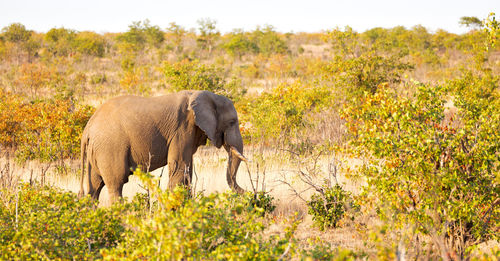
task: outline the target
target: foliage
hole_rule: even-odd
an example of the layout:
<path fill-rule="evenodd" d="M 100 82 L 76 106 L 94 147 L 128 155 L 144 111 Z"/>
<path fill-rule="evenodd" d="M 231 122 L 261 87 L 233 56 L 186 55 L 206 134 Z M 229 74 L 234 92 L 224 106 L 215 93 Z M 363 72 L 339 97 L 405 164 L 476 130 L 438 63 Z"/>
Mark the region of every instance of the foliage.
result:
<path fill-rule="evenodd" d="M 71 54 L 74 50 L 74 40 L 76 36 L 76 31 L 70 29 L 60 28 L 51 28 L 45 35 L 45 40 L 48 45 L 48 49 L 52 54 L 60 56 L 65 56 Z"/>
<path fill-rule="evenodd" d="M 129 26 L 129 30 L 126 32 L 117 36 L 116 39 L 127 46 L 129 46 L 136 52 L 142 49 L 147 45 L 153 47 L 157 47 L 164 41 L 164 37 L 163 33 L 159 27 L 157 26 L 150 25 L 150 21 L 146 19 L 145 21 L 134 22 Z"/>
<path fill-rule="evenodd" d="M 497 20 L 496 22 L 495 13 L 490 13 L 484 22 L 484 29 L 488 36 L 488 40 L 487 44 L 492 47 L 496 46 L 500 38 L 500 24 Z"/>
<path fill-rule="evenodd" d="M 344 32 L 338 28 L 326 32 L 326 33 L 323 37 L 323 41 L 331 43 L 333 49 L 337 55 L 344 57 L 351 57 L 355 56 L 355 54 L 359 45 L 358 37 L 358 33 L 354 31 L 350 26 L 346 26 Z M 365 33 L 370 35 L 370 32 Z M 371 38 L 373 39 L 373 35 Z"/>
<path fill-rule="evenodd" d="M 323 185 L 321 193 L 312 194 L 310 201 L 307 201 L 308 209 L 308 213 L 312 216 L 315 226 L 322 230 L 332 227 L 336 227 L 339 225 L 339 221 L 343 218 L 348 209 L 359 207 L 354 202 L 350 193 L 344 190 L 340 185 L 337 184 L 334 186 Z"/>
<path fill-rule="evenodd" d="M 364 253 L 357 253 L 351 250 L 341 248 L 341 247 L 334 248 L 331 244 L 327 243 L 317 242 L 308 242 L 312 247 L 308 249 L 304 249 L 301 254 L 301 260 L 333 260 L 337 261 L 356 260 L 362 259 L 363 257 L 367 258 Z"/>
<path fill-rule="evenodd" d="M 151 217 L 145 220 L 133 217 L 127 220 L 128 228 L 124 235 L 124 240 L 114 249 L 103 250 L 102 254 L 105 260 L 112 260 L 119 259 L 134 260 L 147 258 L 160 259 L 257 259 L 262 260 L 275 259 L 282 255 L 286 248 L 291 242 L 292 231 L 284 239 L 274 235 L 267 239 L 263 239 L 259 233 L 263 230 L 264 226 L 257 212 L 252 211 L 252 206 L 245 207 L 245 202 L 238 194 L 214 194 L 204 197 L 191 198 L 188 191 L 179 186 L 172 192 L 163 192 L 155 185 L 156 181 L 152 179 L 150 175 L 137 171 L 135 173 L 151 191 L 161 210 L 153 213 Z"/>
<path fill-rule="evenodd" d="M 19 55 L 19 53 L 23 51 L 27 53 L 28 59 L 29 61 L 35 53 L 40 47 L 40 43 L 33 37 L 33 33 L 31 30 L 27 30 L 23 24 L 17 23 L 12 24 L 3 28 L 0 37 L 6 42 L 14 44 L 9 46 L 9 48 L 15 55 Z M 7 51 L 5 46 L 3 52 Z M 18 59 L 19 62 L 19 56 Z"/>
<path fill-rule="evenodd" d="M 201 19 L 197 21 L 199 27 L 198 29 L 200 33 L 199 37 L 196 40 L 198 45 L 200 49 L 204 50 L 208 50 L 209 53 L 211 53 L 216 41 L 220 35 L 220 34 L 216 27 L 216 21 L 208 18 L 204 18 L 206 19 Z"/>
<path fill-rule="evenodd" d="M 222 69 L 212 65 L 207 65 L 202 63 L 197 60 L 192 61 L 184 60 L 173 64 L 169 63 L 164 63 L 163 70 L 167 82 L 173 91 L 188 90 L 207 90 L 227 97 L 234 101 L 238 100 L 243 95 L 245 91 L 241 86 L 236 78 L 226 82 Z"/>
<path fill-rule="evenodd" d="M 104 248 L 110 248 L 116 245 L 124 229 L 121 224 L 120 213 L 125 210 L 118 206 L 107 208 L 97 208 L 90 198 L 78 199 L 74 193 L 64 192 L 48 187 L 33 186 L 26 184 L 21 184 L 18 192 L 1 190 L 2 199 L 0 203 L 0 259 L 7 260 L 51 260 L 58 259 L 67 260 L 76 259 L 80 260 L 100 258 L 100 250 Z"/>
<path fill-rule="evenodd" d="M 343 139 L 335 139 L 334 135 L 346 137 L 344 121 L 336 116 L 341 105 L 346 105 L 345 118 L 358 153 L 355 158 L 365 159 L 368 165 L 357 172 L 370 181 L 366 203 L 384 218 L 383 229 L 410 249 L 414 246 L 435 253 L 439 244 L 468 259 L 478 242 L 496 238 L 493 233 L 498 231 L 498 203 L 493 199 L 498 197 L 498 125 L 499 25 L 493 13 L 483 20 L 483 29 L 460 34 L 430 30 L 422 26 L 383 28 L 375 28 L 359 33 L 349 27 L 318 33 L 278 33 L 272 26 L 258 27 L 252 31 L 235 30 L 230 33 L 218 33 L 215 21 L 208 19 L 200 20 L 200 30 L 188 30 L 173 22 L 164 32 L 147 21 L 133 23 L 125 33 L 107 33 L 79 32 L 66 28 L 54 28 L 46 33 L 36 33 L 17 23 L 3 28 L 0 34 L 0 150 L 14 150 L 19 161 L 34 160 L 44 162 L 43 167 L 64 163 L 64 159 L 77 157 L 79 149 L 79 136 L 93 109 L 79 104 L 84 98 L 86 103 L 98 103 L 106 97 L 128 93 L 150 95 L 185 89 L 205 89 L 227 96 L 235 102 L 242 125 L 240 130 L 249 145 L 279 145 L 300 153 L 309 153 L 315 145 L 329 146 L 337 140 L 343 146 Z M 274 199 L 268 194 L 259 193 L 236 200 L 242 204 L 234 210 L 252 211 L 261 210 L 255 218 L 273 218 Z M 326 246 L 311 247 L 303 258 L 334 258 L 339 252 Z M 135 216 L 147 219 L 154 214 L 143 208 L 148 204 L 157 207 L 142 196 L 134 201 L 131 207 Z M 393 250 L 400 243 L 390 241 L 380 250 L 381 258 L 395 258 Z M 421 85 L 413 80 L 431 83 Z"/>
<path fill-rule="evenodd" d="M 480 28 L 482 25 L 482 21 L 476 17 L 470 16 L 464 16 L 460 18 L 459 24 L 467 27 L 471 27 Z"/>
<path fill-rule="evenodd" d="M 58 81 L 58 76 L 54 69 L 48 67 L 43 64 L 37 63 L 22 64 L 18 70 L 18 75 L 13 83 L 25 92 L 28 92 L 32 97 L 36 97 L 38 95 L 45 89 Z"/>
<path fill-rule="evenodd" d="M 52 162 L 61 161 L 67 158 L 74 158 L 79 156 L 80 148 L 80 137 L 84 127 L 93 112 L 93 108 L 86 106 L 75 106 L 69 100 L 35 101 L 28 103 L 24 102 L 21 98 L 12 94 L 0 91 L 0 145 L 4 147 L 11 147 L 16 148 L 16 157 L 22 162 L 29 160 L 39 160 L 43 162 Z"/>
<path fill-rule="evenodd" d="M 273 54 L 285 54 L 288 52 L 288 48 L 285 42 L 278 34 L 274 29 L 274 27 L 270 25 L 263 26 L 263 28 L 259 27 L 251 33 L 250 37 L 250 41 L 254 43 L 257 47 L 258 52 L 266 56 Z"/>
<path fill-rule="evenodd" d="M 148 82 L 148 77 L 150 77 L 151 72 L 149 71 L 149 67 L 143 66 L 135 68 L 137 67 L 132 66 L 132 67 L 125 71 L 120 81 L 120 85 L 127 93 L 134 94 L 148 95 L 151 91 L 151 87 L 145 84 L 145 82 Z"/>
<path fill-rule="evenodd" d="M 498 235 L 495 231 L 499 224 L 499 215 L 498 200 L 499 196 L 498 175 L 500 166 L 498 154 L 500 139 L 497 131 L 500 127 L 500 120 L 498 92 L 498 78 L 466 78 L 449 84 L 458 91 L 452 93 L 458 111 L 457 115 L 445 115 L 444 99 L 448 97 L 446 88 L 417 83 L 417 92 L 411 97 L 399 96 L 382 84 L 374 95 L 366 94 L 359 105 L 348 104 L 343 115 L 347 121 L 347 126 L 353 138 L 351 143 L 358 155 L 366 155 L 368 162 L 357 171 L 367 180 L 367 197 L 381 203 L 377 205 L 378 212 L 383 220 L 393 225 L 393 229 L 403 229 L 403 225 L 412 227 L 412 231 L 418 234 L 429 235 L 433 244 L 445 259 L 449 253 L 463 257 L 473 246 L 491 239 L 498 239 Z M 409 229 L 400 232 L 409 234 Z"/>
<path fill-rule="evenodd" d="M 262 213 L 263 216 L 266 213 L 270 213 L 274 211 L 276 207 L 276 205 L 274 205 L 274 197 L 267 193 L 263 192 L 256 192 L 252 193 L 250 192 L 246 192 L 243 199 L 247 201 L 246 205 L 248 206 L 246 207 L 253 208 L 255 212 L 256 211 Z"/>
<path fill-rule="evenodd" d="M 294 138 L 293 134 L 302 128 L 311 123 L 306 120 L 306 114 L 326 108 L 331 103 L 331 94 L 329 90 L 323 86 L 309 83 L 303 83 L 299 80 L 291 84 L 282 83 L 277 86 L 268 93 L 264 93 L 260 96 L 248 102 L 239 104 L 240 117 L 243 123 L 250 122 L 253 126 L 249 131 L 252 138 L 261 139 L 274 138 L 278 138 L 282 141 L 287 141 Z"/>
<path fill-rule="evenodd" d="M 345 87 L 345 95 L 348 97 L 355 97 L 367 92 L 374 94 L 378 86 L 383 83 L 387 83 L 396 84 L 401 82 L 401 78 L 403 73 L 413 68 L 413 66 L 402 60 L 404 53 L 400 53 L 387 57 L 377 55 L 372 52 L 367 52 L 355 58 L 344 59 L 340 56 L 336 56 L 333 61 L 324 68 L 325 72 L 323 77 L 327 80 L 332 81 L 336 84 Z"/>
<path fill-rule="evenodd" d="M 231 56 L 240 58 L 245 54 L 255 52 L 259 49 L 256 44 L 250 40 L 242 30 L 234 30 L 228 37 L 227 41 L 223 44 L 222 48 L 226 50 Z"/>
<path fill-rule="evenodd" d="M 90 55 L 98 57 L 103 57 L 105 53 L 105 49 L 106 45 L 105 39 L 100 35 L 96 33 L 92 32 L 81 32 L 76 35 L 75 41 L 75 45 L 76 51 L 83 54 Z"/>
<path fill-rule="evenodd" d="M 167 37 L 167 38 L 171 44 L 171 48 L 176 52 L 174 53 L 180 53 L 183 49 L 182 42 L 184 37 L 187 32 L 182 26 L 176 24 L 176 23 L 172 22 L 167 29 L 167 34 L 171 37 Z"/>
<path fill-rule="evenodd" d="M 31 37 L 32 32 L 31 31 L 26 29 L 25 26 L 19 23 L 14 23 L 2 29 L 2 37 L 7 41 L 17 43 L 27 42 Z"/>

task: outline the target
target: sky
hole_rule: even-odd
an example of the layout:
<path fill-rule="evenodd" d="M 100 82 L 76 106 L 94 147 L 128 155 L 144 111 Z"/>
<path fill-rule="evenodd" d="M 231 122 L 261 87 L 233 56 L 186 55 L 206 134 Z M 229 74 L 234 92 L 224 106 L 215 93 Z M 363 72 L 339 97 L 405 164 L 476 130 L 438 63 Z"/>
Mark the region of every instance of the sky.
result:
<path fill-rule="evenodd" d="M 132 22 L 148 19 L 152 25 L 157 25 L 162 29 L 167 28 L 172 21 L 187 29 L 198 27 L 197 20 L 208 18 L 216 21 L 217 29 L 224 33 L 238 28 L 247 31 L 254 30 L 257 26 L 272 25 L 278 32 L 320 32 L 338 27 L 343 28 L 347 25 L 360 32 L 376 27 L 390 28 L 400 25 L 410 28 L 416 25 L 422 25 L 432 31 L 440 29 L 455 33 L 463 33 L 469 30 L 457 23 L 461 16 L 475 16 L 482 20 L 491 12 L 495 12 L 498 21 L 500 18 L 500 0 L 412 0 L 385 0 L 381 1 L 369 0 L 302 0 L 249 0 L 245 1 L 233 0 L 134 0 L 77 0 L 0 0 L 0 28 L 16 23 L 22 23 L 28 29 L 43 33 L 55 27 L 62 27 L 79 31 L 94 31 L 99 33 L 112 32 L 124 32 Z"/>

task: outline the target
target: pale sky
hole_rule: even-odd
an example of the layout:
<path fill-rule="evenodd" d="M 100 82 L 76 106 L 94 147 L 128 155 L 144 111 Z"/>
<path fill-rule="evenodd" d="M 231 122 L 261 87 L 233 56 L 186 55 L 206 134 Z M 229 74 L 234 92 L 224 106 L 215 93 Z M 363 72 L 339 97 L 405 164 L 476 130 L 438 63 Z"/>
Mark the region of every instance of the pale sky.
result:
<path fill-rule="evenodd" d="M 475 16 L 482 20 L 491 12 L 495 12 L 498 21 L 500 18 L 500 0 L 412 0 L 386 0 L 382 1 L 366 0 L 345 1 L 307 0 L 303 1 L 291 0 L 250 0 L 244 1 L 232 0 L 163 0 L 124 0 L 118 1 L 91 0 L 0 0 L 0 29 L 14 22 L 22 23 L 29 29 L 39 32 L 45 32 L 54 27 L 63 27 L 80 31 L 88 30 L 100 33 L 109 32 L 125 32 L 133 21 L 142 21 L 148 18 L 152 25 L 157 25 L 164 30 L 172 21 L 188 29 L 198 27 L 197 20 L 205 17 L 217 21 L 217 28 L 222 32 L 228 32 L 237 27 L 249 31 L 254 29 L 259 25 L 272 25 L 279 32 L 319 32 L 337 27 L 344 28 L 347 24 L 359 32 L 376 27 L 389 28 L 400 25 L 410 28 L 419 24 L 433 31 L 440 28 L 455 33 L 467 32 L 467 28 L 459 26 L 458 22 L 461 16 Z"/>

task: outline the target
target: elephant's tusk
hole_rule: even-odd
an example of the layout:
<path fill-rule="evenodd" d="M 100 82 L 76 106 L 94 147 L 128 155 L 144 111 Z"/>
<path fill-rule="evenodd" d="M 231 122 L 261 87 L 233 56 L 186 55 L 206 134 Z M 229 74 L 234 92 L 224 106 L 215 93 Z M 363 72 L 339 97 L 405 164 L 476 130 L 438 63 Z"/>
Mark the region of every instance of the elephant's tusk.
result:
<path fill-rule="evenodd" d="M 231 150 L 233 154 L 237 156 L 237 157 L 243 161 L 248 163 L 248 159 L 239 152 L 238 151 L 235 147 L 231 146 L 230 150 Z"/>

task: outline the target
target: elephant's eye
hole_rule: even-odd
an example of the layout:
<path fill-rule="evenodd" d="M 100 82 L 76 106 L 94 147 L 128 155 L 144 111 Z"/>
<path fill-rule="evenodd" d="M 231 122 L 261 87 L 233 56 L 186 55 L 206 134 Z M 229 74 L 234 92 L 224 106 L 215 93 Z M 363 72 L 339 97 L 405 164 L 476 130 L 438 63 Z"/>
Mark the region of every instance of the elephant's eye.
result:
<path fill-rule="evenodd" d="M 235 120 L 231 120 L 229 123 L 230 126 L 234 126 L 235 125 L 237 121 Z"/>

